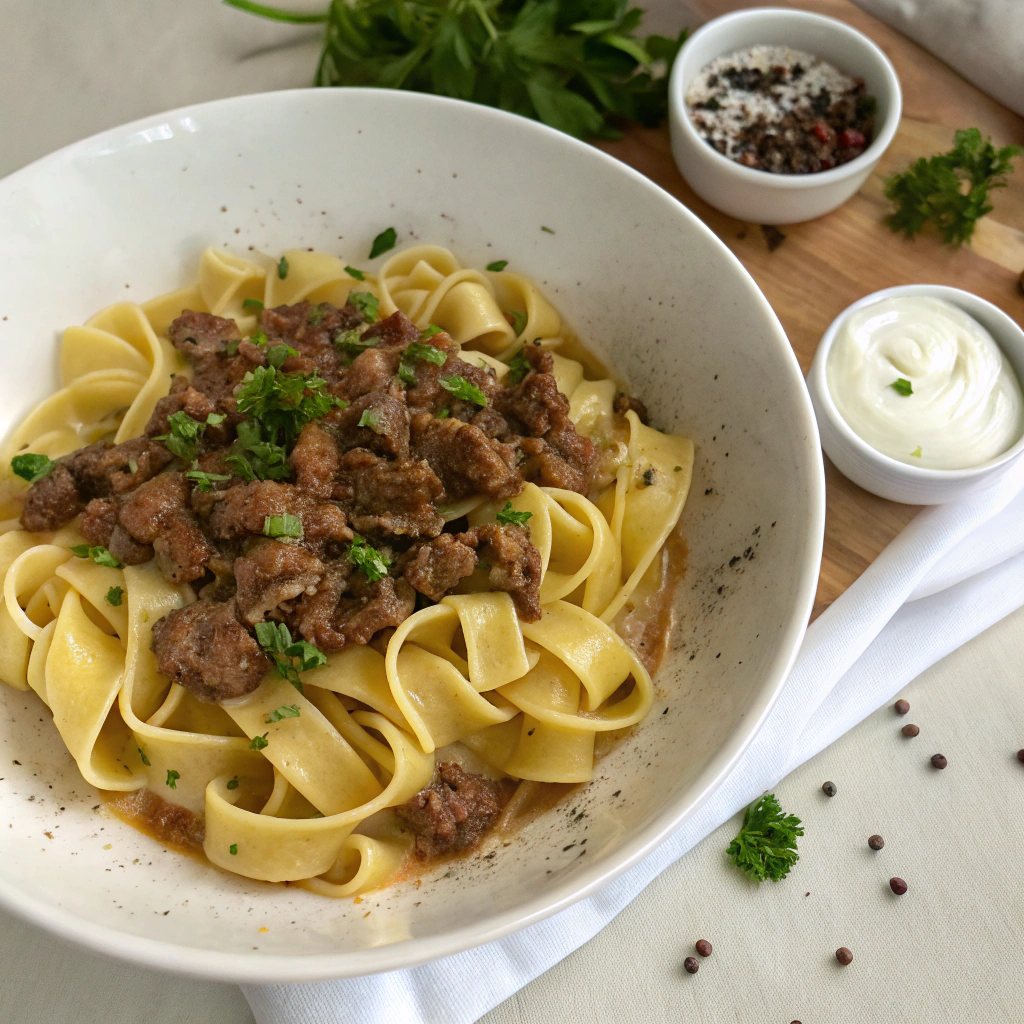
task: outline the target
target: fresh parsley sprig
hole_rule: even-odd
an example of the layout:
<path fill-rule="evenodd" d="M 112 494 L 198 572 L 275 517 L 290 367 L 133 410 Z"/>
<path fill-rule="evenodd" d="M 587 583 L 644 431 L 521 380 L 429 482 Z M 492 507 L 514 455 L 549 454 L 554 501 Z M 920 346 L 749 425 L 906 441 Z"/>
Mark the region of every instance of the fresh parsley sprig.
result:
<path fill-rule="evenodd" d="M 119 569 L 124 567 L 108 550 L 104 545 L 91 546 L 87 544 L 82 544 L 70 547 L 71 552 L 77 557 L 90 560 L 99 565 Z"/>
<path fill-rule="evenodd" d="M 311 670 L 326 663 L 328 657 L 315 646 L 304 640 L 293 641 L 289 629 L 282 623 L 262 622 L 256 624 L 255 629 L 257 640 L 260 646 L 273 660 L 278 674 L 302 692 L 302 685 L 299 672 Z"/>
<path fill-rule="evenodd" d="M 198 421 L 182 409 L 168 416 L 169 433 L 157 436 L 153 439 L 162 441 L 172 454 L 186 461 L 194 461 L 198 455 L 199 439 L 205 432 L 207 426 L 219 426 L 225 419 L 225 413 L 210 413 L 204 421 Z"/>
<path fill-rule="evenodd" d="M 978 220 L 994 208 L 989 201 L 989 190 L 1005 187 L 1015 157 L 1024 155 L 1024 146 L 1008 145 L 996 150 L 990 139 L 983 139 L 979 128 L 955 131 L 953 149 L 947 153 L 919 159 L 905 172 L 888 177 L 885 182 L 885 195 L 896 208 L 886 219 L 891 229 L 912 237 L 930 222 L 938 229 L 946 243 L 957 246 L 970 241 Z"/>
<path fill-rule="evenodd" d="M 532 512 L 526 511 L 518 511 L 514 509 L 511 501 L 508 501 L 503 508 L 496 513 L 496 520 L 499 524 L 525 526 L 532 516 Z"/>
<path fill-rule="evenodd" d="M 324 47 L 313 83 L 319 86 L 373 86 L 435 93 L 494 106 L 530 117 L 575 136 L 615 138 L 619 135 L 608 119 L 636 120 L 653 127 L 663 119 L 667 108 L 668 70 L 688 31 L 674 38 L 651 35 L 642 40 L 637 34 L 643 15 L 639 8 L 627 8 L 627 0 L 413 0 L 336 0 L 323 15 L 297 14 L 247 0 L 223 0 L 231 6 L 275 20 L 295 23 L 326 22 Z"/>
<path fill-rule="evenodd" d="M 742 827 L 725 852 L 734 865 L 757 883 L 767 879 L 778 881 L 785 878 L 798 859 L 796 838 L 805 835 L 799 818 L 783 812 L 776 797 L 772 793 L 762 797 L 747 808 Z"/>
<path fill-rule="evenodd" d="M 50 473 L 57 463 L 51 460 L 48 456 L 40 454 L 24 453 L 13 457 L 11 461 L 12 471 L 18 476 L 33 484 Z"/>
<path fill-rule="evenodd" d="M 414 366 L 417 360 L 425 361 L 437 366 L 443 366 L 448 357 L 447 353 L 428 343 L 416 341 L 410 344 L 404 352 L 398 367 L 398 375 L 401 380 L 409 384 L 416 384 L 416 379 Z"/>
<path fill-rule="evenodd" d="M 457 398 L 485 407 L 488 403 L 487 397 L 481 389 L 460 374 L 441 378 L 438 382 L 444 389 L 451 393 Z"/>
<path fill-rule="evenodd" d="M 391 561 L 386 554 L 368 544 L 365 539 L 357 535 L 353 540 L 346 554 L 350 562 L 362 571 L 371 583 L 387 576 Z"/>
<path fill-rule="evenodd" d="M 259 424 L 263 441 L 287 446 L 294 443 L 305 424 L 325 416 L 341 402 L 326 392 L 327 382 L 317 374 L 284 373 L 274 366 L 258 366 L 244 376 L 235 396 L 239 412 Z"/>

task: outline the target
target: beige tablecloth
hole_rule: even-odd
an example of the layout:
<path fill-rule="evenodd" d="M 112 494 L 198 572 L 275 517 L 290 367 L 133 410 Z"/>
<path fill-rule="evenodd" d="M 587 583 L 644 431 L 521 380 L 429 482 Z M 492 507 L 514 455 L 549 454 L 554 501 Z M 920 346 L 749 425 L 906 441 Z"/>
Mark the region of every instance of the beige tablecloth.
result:
<path fill-rule="evenodd" d="M 1021 695 L 1024 610 L 997 625 L 919 678 L 906 693 L 922 735 L 910 741 L 898 735 L 902 720 L 885 708 L 784 781 L 776 790 L 785 808 L 805 819 L 802 859 L 787 881 L 755 889 L 727 866 L 722 853 L 737 823 L 719 830 L 657 880 L 597 938 L 484 1018 L 485 1024 L 729 1022 L 1004 1022 L 1022 1020 L 1020 947 L 1024 928 L 1024 768 L 1012 755 L 1024 742 L 1024 702 Z M 73 5 L 52 0 L 1 0 L 0 5 L 0 175 L 68 142 L 120 122 L 192 101 L 308 83 L 318 50 L 315 30 L 293 30 L 237 14 L 210 0 L 93 0 Z M 0 912 L 0 1022 L 24 1024 L 243 1024 L 253 1017 L 236 987 L 185 980 L 106 960 L 68 946 Z M 695 977 L 684 974 L 681 963 L 702 936 L 716 947 Z M 663 0 L 657 11 L 659 27 L 687 24 L 686 12 Z M 886 885 L 891 874 L 906 878 L 911 891 L 896 899 Z M 832 954 L 842 944 L 855 952 L 851 967 L 838 967 Z M 949 757 L 949 768 L 939 773 L 927 760 L 937 750 Z M 878 832 L 887 839 L 884 851 L 871 853 L 866 836 Z M 819 790 L 825 778 L 835 781 L 839 794 L 830 801 Z"/>

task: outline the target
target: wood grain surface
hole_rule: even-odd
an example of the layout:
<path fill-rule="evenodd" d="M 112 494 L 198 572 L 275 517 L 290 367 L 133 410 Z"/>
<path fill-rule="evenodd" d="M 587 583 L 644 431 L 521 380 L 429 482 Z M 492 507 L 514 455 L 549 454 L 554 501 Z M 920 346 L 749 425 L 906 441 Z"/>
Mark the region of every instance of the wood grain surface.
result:
<path fill-rule="evenodd" d="M 923 156 L 951 149 L 953 131 L 976 125 L 998 145 L 1024 142 L 1024 120 L 973 86 L 946 65 L 848 0 L 797 0 L 786 5 L 839 18 L 863 32 L 881 47 L 894 64 L 903 89 L 903 116 L 897 136 L 860 192 L 836 211 L 817 220 L 780 228 L 786 239 L 771 252 L 760 226 L 740 222 L 706 205 L 685 183 L 672 160 L 667 127 L 656 130 L 631 129 L 624 138 L 601 147 L 657 182 L 705 221 L 743 262 L 779 316 L 805 373 L 825 328 L 847 305 L 874 291 L 901 283 L 930 283 L 957 286 L 982 296 L 1024 324 L 1024 295 L 1017 284 L 1024 266 L 1024 161 L 1019 161 L 1008 188 L 992 193 L 995 210 L 978 224 L 971 246 L 952 250 L 931 233 L 911 240 L 893 234 L 883 221 L 888 208 L 883 193 L 883 178 Z M 919 510 L 875 497 L 848 481 L 826 460 L 827 508 L 824 551 L 814 617 L 840 595 Z M 688 0 L 688 7 L 703 21 L 742 7 L 762 6 L 754 0 Z"/>

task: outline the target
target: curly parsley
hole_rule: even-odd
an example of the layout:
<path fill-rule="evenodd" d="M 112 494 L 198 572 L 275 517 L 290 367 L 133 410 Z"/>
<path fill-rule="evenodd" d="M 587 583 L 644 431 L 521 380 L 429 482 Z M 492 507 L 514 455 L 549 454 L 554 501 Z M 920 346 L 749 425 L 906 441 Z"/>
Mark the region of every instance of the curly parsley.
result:
<path fill-rule="evenodd" d="M 783 813 L 776 796 L 769 794 L 762 797 L 747 808 L 741 830 L 727 848 L 726 853 L 734 865 L 758 883 L 766 879 L 777 881 L 785 878 L 798 859 L 796 839 L 804 834 L 800 819 Z"/>

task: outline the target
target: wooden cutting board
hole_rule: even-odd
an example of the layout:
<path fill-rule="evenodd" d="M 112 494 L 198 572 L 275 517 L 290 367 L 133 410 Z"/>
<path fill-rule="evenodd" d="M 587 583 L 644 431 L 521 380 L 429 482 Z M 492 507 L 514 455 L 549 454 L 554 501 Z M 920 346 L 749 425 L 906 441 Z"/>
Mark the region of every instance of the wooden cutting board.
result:
<path fill-rule="evenodd" d="M 678 172 L 672 159 L 667 126 L 657 130 L 631 128 L 623 139 L 601 147 L 646 175 L 679 199 L 711 227 L 744 264 L 774 307 L 806 374 L 820 338 L 829 323 L 850 303 L 876 290 L 903 283 L 932 283 L 956 286 L 979 294 L 1024 324 L 1024 295 L 1018 283 L 1024 264 L 1024 160 L 1020 160 L 1008 188 L 992 193 L 995 210 L 978 224 L 971 246 L 953 250 L 931 234 L 908 241 L 885 226 L 884 177 L 921 157 L 951 149 L 953 130 L 975 126 L 997 144 L 1024 143 L 1024 120 L 981 92 L 936 58 L 846 0 L 795 0 L 790 6 L 839 18 L 865 33 L 884 50 L 894 65 L 903 87 L 904 114 L 895 139 L 860 192 L 838 210 L 818 220 L 781 228 L 786 239 L 771 252 L 760 226 L 743 223 L 714 210 L 695 195 Z M 874 497 L 845 479 L 826 458 L 827 511 L 824 550 L 814 617 L 840 595 L 920 509 Z M 762 6 L 754 0 L 688 0 L 688 7 L 703 21 L 742 7 Z"/>

